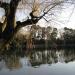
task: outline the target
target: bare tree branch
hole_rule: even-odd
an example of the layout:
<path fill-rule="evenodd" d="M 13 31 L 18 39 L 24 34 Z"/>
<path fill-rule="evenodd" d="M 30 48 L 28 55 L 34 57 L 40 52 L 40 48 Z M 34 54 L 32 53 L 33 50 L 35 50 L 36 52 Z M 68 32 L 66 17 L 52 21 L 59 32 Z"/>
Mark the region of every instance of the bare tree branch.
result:
<path fill-rule="evenodd" d="M 44 17 L 43 17 L 45 21 L 50 22 Z"/>
<path fill-rule="evenodd" d="M 28 19 L 26 21 L 22 22 L 18 21 L 17 23 L 17 27 L 27 26 L 28 25 L 35 24 L 47 14 L 48 14 L 48 12 L 52 10 L 52 9 L 58 5 L 61 5 L 59 4 L 63 3 L 63 1 L 61 1 L 57 3 L 54 3 L 52 7 L 51 7 L 45 12 L 44 13 L 44 14 L 38 17 L 37 17 L 33 15 L 34 18 Z M 32 14 L 34 13 L 32 12 L 31 12 Z M 30 16 L 32 17 L 31 14 Z M 46 20 L 46 19 L 45 18 L 45 20 Z"/>

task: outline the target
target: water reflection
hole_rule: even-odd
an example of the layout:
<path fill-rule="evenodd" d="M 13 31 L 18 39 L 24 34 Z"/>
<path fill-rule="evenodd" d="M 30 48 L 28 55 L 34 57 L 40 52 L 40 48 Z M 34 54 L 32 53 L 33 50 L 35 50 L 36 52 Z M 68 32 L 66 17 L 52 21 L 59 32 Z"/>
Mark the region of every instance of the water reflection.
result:
<path fill-rule="evenodd" d="M 6 68 L 11 70 L 15 69 L 19 69 L 25 66 L 38 67 L 41 65 L 46 64 L 50 64 L 48 65 L 59 63 L 57 62 L 66 63 L 71 62 L 75 60 L 75 50 L 38 50 L 34 49 L 32 50 L 18 50 L 20 51 L 16 50 L 12 51 L 12 50 L 5 51 L 0 54 L 0 71 L 2 68 Z"/>

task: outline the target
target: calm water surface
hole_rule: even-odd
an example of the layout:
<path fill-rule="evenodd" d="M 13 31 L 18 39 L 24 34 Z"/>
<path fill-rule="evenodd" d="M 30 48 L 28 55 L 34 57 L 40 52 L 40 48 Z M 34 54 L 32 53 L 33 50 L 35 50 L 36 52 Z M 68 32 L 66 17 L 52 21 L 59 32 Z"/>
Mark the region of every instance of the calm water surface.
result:
<path fill-rule="evenodd" d="M 0 75 L 75 75 L 75 50 L 38 50 L 34 49 L 36 50 L 17 50 L 11 51 L 13 50 L 8 51 L 4 51 L 4 52 L 0 54 Z"/>

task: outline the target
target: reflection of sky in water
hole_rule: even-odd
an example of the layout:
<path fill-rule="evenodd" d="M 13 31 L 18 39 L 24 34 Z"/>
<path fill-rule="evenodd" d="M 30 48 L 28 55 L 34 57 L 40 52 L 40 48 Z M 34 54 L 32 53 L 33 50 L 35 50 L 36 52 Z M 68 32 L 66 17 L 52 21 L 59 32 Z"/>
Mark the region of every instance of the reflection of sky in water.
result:
<path fill-rule="evenodd" d="M 18 70 L 14 70 L 10 71 L 12 70 L 3 69 L 0 71 L 0 75 L 75 75 L 75 62 L 71 62 L 67 64 L 63 63 L 59 63 L 50 65 L 47 64 L 39 66 L 41 67 L 35 68 L 28 66 L 22 65 L 24 66 L 20 69 Z M 23 61 L 23 63 L 24 63 L 24 62 Z"/>

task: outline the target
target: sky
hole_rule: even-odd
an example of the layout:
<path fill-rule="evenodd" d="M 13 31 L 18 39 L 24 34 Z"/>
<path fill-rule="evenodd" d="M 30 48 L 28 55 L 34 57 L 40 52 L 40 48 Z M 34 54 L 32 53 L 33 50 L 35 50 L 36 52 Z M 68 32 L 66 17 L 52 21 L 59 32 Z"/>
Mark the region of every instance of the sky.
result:
<path fill-rule="evenodd" d="M 58 13 L 57 17 L 55 18 L 53 18 L 55 19 L 49 22 L 47 22 L 43 19 L 40 20 L 37 24 L 41 26 L 42 27 L 52 26 L 53 27 L 57 27 L 58 29 L 66 27 L 75 29 L 75 10 L 74 5 L 66 5 L 66 8 L 61 11 L 61 13 Z M 23 21 L 27 19 L 27 17 L 31 17 L 29 15 L 29 11 L 28 10 L 20 9 L 21 10 L 18 9 L 16 13 L 16 20 L 19 21 Z M 3 22 L 2 17 L 3 16 L 5 15 L 5 10 L 2 8 L 0 8 L 0 21 Z M 11 0 L 9 0 L 9 1 L 10 1 Z M 60 10 L 59 9 L 59 11 L 60 11 Z M 4 19 L 4 18 L 3 17 L 3 19 Z"/>
<path fill-rule="evenodd" d="M 66 9 L 63 9 L 62 12 L 57 15 L 56 19 L 55 19 L 49 23 L 45 22 L 45 20 L 41 19 L 43 20 L 39 21 L 40 23 L 39 24 L 43 23 L 42 24 L 42 26 L 49 26 L 50 25 L 54 27 L 57 27 L 58 29 L 66 27 L 75 29 L 75 10 L 74 5 L 69 5 L 71 6 L 66 7 Z"/>

